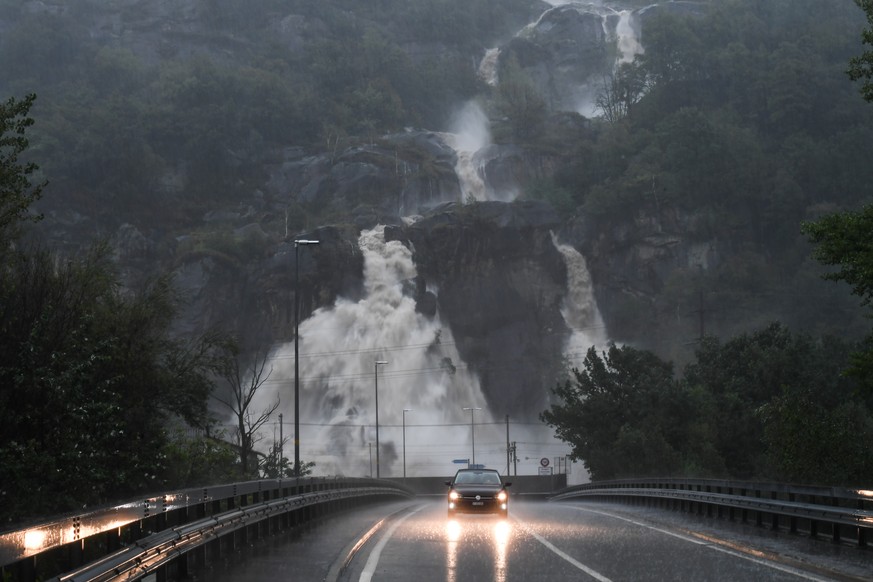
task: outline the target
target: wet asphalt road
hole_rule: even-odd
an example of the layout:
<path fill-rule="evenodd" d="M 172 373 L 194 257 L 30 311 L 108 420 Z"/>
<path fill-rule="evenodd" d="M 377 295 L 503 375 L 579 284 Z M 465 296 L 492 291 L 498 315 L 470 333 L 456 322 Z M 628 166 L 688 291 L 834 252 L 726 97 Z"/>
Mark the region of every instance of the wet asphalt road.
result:
<path fill-rule="evenodd" d="M 773 533 L 752 527 L 728 527 L 710 522 L 697 522 L 663 512 L 606 504 L 523 502 L 513 503 L 508 520 L 481 514 L 448 519 L 442 498 L 421 498 L 409 501 L 388 503 L 333 517 L 295 538 L 264 542 L 241 555 L 197 574 L 197 578 L 219 582 L 242 580 L 256 582 L 282 580 L 459 582 L 466 581 L 532 581 L 547 580 L 646 581 L 650 580 L 731 581 L 873 580 L 873 552 L 782 534 L 776 540 Z"/>

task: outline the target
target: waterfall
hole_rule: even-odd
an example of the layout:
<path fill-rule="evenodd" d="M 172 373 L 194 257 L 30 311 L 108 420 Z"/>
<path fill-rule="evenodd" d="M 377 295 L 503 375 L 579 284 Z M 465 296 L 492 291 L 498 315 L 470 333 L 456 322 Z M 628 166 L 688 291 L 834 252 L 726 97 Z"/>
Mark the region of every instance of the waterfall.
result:
<path fill-rule="evenodd" d="M 444 142 L 456 152 L 457 159 L 455 170 L 459 180 L 463 202 L 470 200 L 483 201 L 488 199 L 488 191 L 483 177 L 484 171 L 481 166 L 476 160 L 476 154 L 483 148 L 491 144 L 489 119 L 476 101 L 470 101 L 464 105 L 454 117 L 452 124 L 451 132 L 441 134 Z"/>
<path fill-rule="evenodd" d="M 500 48 L 492 48 L 487 50 L 478 68 L 478 76 L 490 86 L 496 86 L 498 82 L 498 75 L 497 68 L 500 52 Z"/>
<path fill-rule="evenodd" d="M 407 471 L 409 475 L 450 475 L 459 467 L 451 460 L 471 458 L 472 428 L 475 432 L 476 462 L 503 470 L 506 460 L 505 431 L 499 409 L 489 411 L 477 378 L 461 360 L 450 329 L 442 324 L 438 313 L 433 319 L 418 313 L 412 293 L 416 270 L 410 250 L 398 242 L 385 242 L 384 226 L 362 232 L 358 241 L 364 258 L 364 296 L 358 301 L 339 297 L 332 306 L 319 309 L 300 324 L 301 460 L 316 462 L 316 474 L 370 475 L 372 449 L 375 445 L 375 387 L 378 374 L 381 475 L 387 477 L 402 475 L 402 422 L 406 423 Z M 553 233 L 553 244 L 563 257 L 567 268 L 567 291 L 560 310 L 571 333 L 563 351 L 573 366 L 579 366 L 591 345 L 603 350 L 608 340 L 584 257 L 570 245 L 560 244 Z M 483 160 L 499 149 L 492 146 L 488 116 L 473 100 L 462 107 L 441 139 L 457 153 L 456 170 L 464 202 L 514 198 L 516 193 L 494 192 L 486 185 Z M 618 42 L 617 63 L 629 61 L 642 52 L 630 10 L 616 10 L 601 2 L 583 3 L 570 0 L 547 0 L 551 10 L 569 4 L 575 9 L 601 15 L 605 36 Z M 280 395 L 287 435 L 294 436 L 288 424 L 293 417 L 293 343 L 279 347 L 272 357 L 273 374 L 259 398 L 264 405 Z M 511 425 L 512 437 L 526 452 L 518 471 L 528 475 L 539 458 L 565 454 L 567 445 L 542 434 L 542 427 Z M 499 48 L 489 49 L 479 65 L 479 75 L 490 85 L 496 85 Z M 593 116 L 594 84 L 585 82 L 580 90 L 580 102 L 588 103 L 584 115 Z M 547 11 L 520 32 L 519 36 L 533 33 Z M 389 362 L 375 368 L 377 359 Z"/>
<path fill-rule="evenodd" d="M 637 55 L 645 53 L 632 22 L 633 14 L 632 10 L 623 10 L 619 12 L 619 19 L 616 28 L 616 35 L 618 43 L 618 48 L 621 55 L 617 64 L 632 62 Z"/>
<path fill-rule="evenodd" d="M 331 308 L 320 308 L 300 324 L 300 454 L 302 462 L 315 461 L 317 474 L 370 475 L 370 454 L 375 447 L 376 360 L 389 362 L 378 367 L 380 466 L 381 477 L 402 476 L 402 437 L 403 409 L 412 409 L 406 415 L 407 474 L 417 475 L 452 475 L 457 467 L 451 459 L 470 457 L 470 413 L 462 407 L 477 407 L 475 423 L 490 423 L 491 419 L 476 376 L 468 371 L 458 355 L 450 330 L 442 326 L 438 316 L 430 320 L 416 311 L 414 299 L 406 293 L 416 273 L 411 251 L 398 241 L 385 242 L 384 226 L 362 232 L 358 241 L 364 257 L 364 297 L 358 301 L 339 298 Z M 273 373 L 257 404 L 280 400 L 286 424 L 285 434 L 293 436 L 293 428 L 286 425 L 293 416 L 294 347 L 292 343 L 281 346 L 272 356 Z M 499 467 L 505 463 L 505 452 L 489 456 L 483 448 L 481 459 L 477 448 L 477 462 Z M 293 460 L 293 455 L 285 445 L 285 456 Z M 484 427 L 477 427 L 477 440 L 484 431 Z"/>
<path fill-rule="evenodd" d="M 595 345 L 599 351 L 607 345 L 606 329 L 594 295 L 593 285 L 585 258 L 574 248 L 570 245 L 559 243 L 554 232 L 552 238 L 554 245 L 564 258 L 567 271 L 567 292 L 564 299 L 561 311 L 565 321 L 572 332 L 564 350 L 567 357 L 574 366 L 579 366 L 589 348 Z"/>

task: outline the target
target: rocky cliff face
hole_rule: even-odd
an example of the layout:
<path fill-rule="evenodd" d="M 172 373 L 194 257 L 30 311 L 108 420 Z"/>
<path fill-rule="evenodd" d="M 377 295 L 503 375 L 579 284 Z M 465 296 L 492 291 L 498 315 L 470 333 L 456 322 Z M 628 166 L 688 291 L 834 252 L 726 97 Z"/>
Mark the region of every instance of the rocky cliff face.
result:
<path fill-rule="evenodd" d="M 406 284 L 421 314 L 439 318 L 450 327 L 462 360 L 476 372 L 493 413 L 532 419 L 547 405 L 548 394 L 561 372 L 565 343 L 571 333 L 561 311 L 568 294 L 567 266 L 552 240 L 552 232 L 584 254 L 610 338 L 672 355 L 666 347 L 694 338 L 696 304 L 663 305 L 658 302 L 665 288 L 685 285 L 695 297 L 694 277 L 718 268 L 740 249 L 729 249 L 730 233 L 711 228 L 705 216 L 673 208 L 648 208 L 620 220 L 598 221 L 586 216 L 560 216 L 544 202 L 511 202 L 534 180 L 552 176 L 550 155 L 510 143 L 489 143 L 469 155 L 472 170 L 483 183 L 482 197 L 492 201 L 469 203 L 458 167 L 460 155 L 443 134 L 426 130 L 412 130 L 360 139 L 353 145 L 326 144 L 319 152 L 291 144 L 263 154 L 265 178 L 260 188 L 220 208 L 203 209 L 201 224 L 191 225 L 188 234 L 136 224 L 136 217 L 118 217 L 118 223 L 100 223 L 84 209 L 48 215 L 44 229 L 53 245 L 70 251 L 96 234 L 113 238 L 125 281 L 132 285 L 158 268 L 172 268 L 186 301 L 179 332 L 197 333 L 216 326 L 235 332 L 251 346 L 292 340 L 294 331 L 294 298 L 298 294 L 302 318 L 342 297 L 354 301 L 363 296 L 363 257 L 357 241 L 361 230 L 386 223 L 386 237 L 406 244 L 413 252 L 419 278 Z M 591 84 L 611 72 L 616 59 L 642 49 L 630 41 L 644 37 L 645 21 L 663 11 L 700 12 L 704 3 L 671 1 L 632 11 L 581 3 L 552 7 L 499 49 L 500 64 L 513 59 L 544 92 L 555 111 L 550 122 L 562 132 L 584 132 L 593 113 Z M 237 58 L 246 41 L 209 32 L 202 2 L 156 2 L 117 0 L 115 12 L 95 10 L 84 34 L 132 49 L 137 55 L 154 60 L 206 50 L 217 58 Z M 268 27 L 275 40 L 293 51 L 322 32 L 323 23 L 303 15 L 281 15 Z M 332 225 L 294 224 L 294 205 L 318 208 Z M 70 11 L 62 2 L 23 2 L 23 11 Z M 294 235 L 321 241 L 295 253 Z"/>
<path fill-rule="evenodd" d="M 508 413 L 515 418 L 533 418 L 546 406 L 548 390 L 554 386 L 564 344 L 570 333 L 560 312 L 567 288 L 566 267 L 550 236 L 561 222 L 551 207 L 543 203 L 527 202 L 512 203 L 484 202 L 466 206 L 452 205 L 436 210 L 415 223 L 386 230 L 386 237 L 403 241 L 413 249 L 420 279 L 419 290 L 433 289 L 440 316 L 451 328 L 460 356 L 479 376 L 483 391 L 494 414 Z"/>
<path fill-rule="evenodd" d="M 173 248 L 177 280 L 191 301 L 185 312 L 183 330 L 190 333 L 214 325 L 233 330 L 252 343 L 288 341 L 293 338 L 296 254 L 287 233 L 261 231 L 259 225 L 273 223 L 295 203 L 330 209 L 345 226 L 325 227 L 300 236 L 321 240 L 319 246 L 300 248 L 298 291 L 302 318 L 342 297 L 355 301 L 362 295 L 363 263 L 357 240 L 361 229 L 387 223 L 386 239 L 400 241 L 412 249 L 419 277 L 409 285 L 420 312 L 431 317 L 437 315 L 451 328 L 461 359 L 476 372 L 493 412 L 533 419 L 547 404 L 549 391 L 561 374 L 565 344 L 571 333 L 561 311 L 568 292 L 567 267 L 551 236 L 557 232 L 586 256 L 607 326 L 621 341 L 635 341 L 643 328 L 637 319 L 627 317 L 629 302 L 650 307 L 676 269 L 708 268 L 717 258 L 712 242 L 687 237 L 689 218 L 670 214 L 639 217 L 610 230 L 583 217 L 563 218 L 544 202 L 479 202 L 465 205 L 458 154 L 445 134 L 409 129 L 353 146 L 313 153 L 289 146 L 267 167 L 268 177 L 261 194 L 212 216 L 232 226 L 237 246 L 251 239 L 252 230 L 261 242 L 258 256 L 248 260 L 223 254 Z M 552 8 L 500 49 L 500 60 L 514 58 L 539 86 L 548 88 L 551 104 L 555 110 L 578 110 L 581 89 L 614 64 L 619 21 L 630 17 L 602 7 L 576 4 Z M 549 160 L 514 144 L 487 144 L 470 156 L 472 170 L 482 181 L 484 198 L 510 201 L 534 179 L 549 177 Z M 132 234 L 126 225 L 115 237 L 134 253 L 157 253 L 161 242 Z M 294 46 L 296 36 L 312 28 L 303 19 L 284 19 L 276 28 Z M 557 114 L 555 121 L 582 131 L 583 118 Z M 649 17 L 661 8 L 651 7 L 644 11 Z"/>
<path fill-rule="evenodd" d="M 510 414 L 515 419 L 535 420 L 537 414 L 547 406 L 548 395 L 563 367 L 562 352 L 570 332 L 560 311 L 567 293 L 567 267 L 552 241 L 552 233 L 561 227 L 561 220 L 548 204 L 537 202 L 486 202 L 467 205 L 450 203 L 439 206 L 412 222 L 389 218 L 385 239 L 400 241 L 412 250 L 419 277 L 407 286 L 421 313 L 432 318 L 437 314 L 452 332 L 462 363 L 478 375 L 482 390 L 494 415 Z M 355 302 L 363 297 L 363 259 L 357 240 L 361 229 L 385 221 L 361 217 L 362 226 L 324 227 L 300 236 L 321 241 L 319 245 L 301 246 L 297 254 L 291 241 L 269 246 L 264 258 L 246 263 L 218 253 L 189 252 L 180 259 L 175 270 L 178 287 L 187 299 L 179 331 L 196 334 L 213 326 L 233 330 L 253 345 L 293 340 L 294 325 L 295 259 L 299 254 L 299 292 L 301 319 L 306 319 L 316 308 L 332 306 L 338 297 Z"/>

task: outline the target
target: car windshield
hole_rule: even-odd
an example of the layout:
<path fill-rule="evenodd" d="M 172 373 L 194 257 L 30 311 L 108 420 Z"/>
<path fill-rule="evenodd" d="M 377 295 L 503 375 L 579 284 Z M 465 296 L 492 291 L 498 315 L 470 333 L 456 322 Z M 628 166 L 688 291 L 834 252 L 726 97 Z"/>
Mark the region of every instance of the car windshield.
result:
<path fill-rule="evenodd" d="M 491 472 L 463 472 L 465 473 L 460 473 L 456 476 L 455 483 L 462 484 L 487 484 L 498 485 L 501 483 L 498 474 Z"/>

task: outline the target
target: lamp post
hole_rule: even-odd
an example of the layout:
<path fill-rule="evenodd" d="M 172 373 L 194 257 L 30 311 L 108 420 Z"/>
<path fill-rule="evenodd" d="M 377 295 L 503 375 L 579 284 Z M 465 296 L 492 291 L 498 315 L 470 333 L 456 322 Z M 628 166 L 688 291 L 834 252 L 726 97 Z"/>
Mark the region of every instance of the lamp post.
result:
<path fill-rule="evenodd" d="M 300 476 L 300 468 L 299 446 L 300 442 L 299 421 L 299 289 L 299 246 L 319 244 L 318 240 L 294 239 L 295 253 L 295 288 L 294 311 L 295 315 L 294 360 L 295 364 L 294 379 L 294 465 L 293 474 L 296 478 Z"/>
<path fill-rule="evenodd" d="M 412 411 L 412 409 L 402 409 L 402 436 L 403 458 L 403 474 L 404 480 L 406 477 L 406 438 L 405 434 L 406 428 L 405 417 L 406 413 Z"/>
<path fill-rule="evenodd" d="M 388 364 L 388 362 L 383 360 L 377 360 L 374 364 L 375 396 L 375 412 L 376 434 L 376 475 L 377 479 L 380 478 L 380 456 L 379 433 L 379 417 L 378 394 L 378 366 Z"/>
<path fill-rule="evenodd" d="M 475 410 L 482 410 L 481 407 L 464 407 L 463 410 L 469 410 L 471 413 L 471 434 L 472 448 L 471 465 L 475 465 L 475 437 L 474 414 Z"/>

